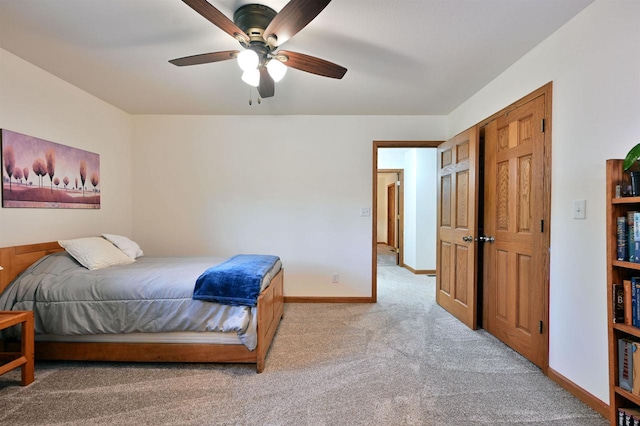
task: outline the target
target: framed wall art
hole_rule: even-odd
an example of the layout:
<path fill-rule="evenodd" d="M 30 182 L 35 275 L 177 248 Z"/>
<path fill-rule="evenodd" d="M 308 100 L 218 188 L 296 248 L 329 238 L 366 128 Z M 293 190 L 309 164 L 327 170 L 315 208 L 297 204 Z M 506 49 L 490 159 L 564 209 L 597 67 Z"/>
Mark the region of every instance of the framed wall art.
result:
<path fill-rule="evenodd" d="M 3 129 L 0 132 L 0 144 L 2 156 L 2 208 L 73 208 L 100 209 L 100 156 L 97 154 L 34 137 Z"/>

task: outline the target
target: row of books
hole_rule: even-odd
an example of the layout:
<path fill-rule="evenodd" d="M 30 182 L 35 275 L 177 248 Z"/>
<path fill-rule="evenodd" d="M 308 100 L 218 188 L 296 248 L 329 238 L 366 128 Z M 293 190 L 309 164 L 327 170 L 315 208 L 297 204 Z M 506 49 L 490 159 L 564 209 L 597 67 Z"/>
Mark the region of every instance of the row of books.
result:
<path fill-rule="evenodd" d="M 636 408 L 619 408 L 618 413 L 617 426 L 640 426 L 640 410 Z"/>
<path fill-rule="evenodd" d="M 616 222 L 617 246 L 617 260 L 640 263 L 640 212 L 636 211 L 628 211 L 626 216 L 618 217 Z"/>
<path fill-rule="evenodd" d="M 613 323 L 622 323 L 633 326 L 640 327 L 640 277 L 633 277 L 620 283 L 613 283 L 613 311 Z"/>

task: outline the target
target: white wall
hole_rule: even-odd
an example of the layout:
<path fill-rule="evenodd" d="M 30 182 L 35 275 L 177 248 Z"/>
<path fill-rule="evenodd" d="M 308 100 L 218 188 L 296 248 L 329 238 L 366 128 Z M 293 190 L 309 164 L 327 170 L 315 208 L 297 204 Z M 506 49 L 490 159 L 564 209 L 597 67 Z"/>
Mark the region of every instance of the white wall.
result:
<path fill-rule="evenodd" d="M 417 227 L 418 216 L 416 211 L 418 203 L 416 198 L 417 176 L 416 160 L 417 152 L 415 149 L 410 149 L 405 153 L 404 164 L 404 243 L 403 258 L 404 264 L 415 270 L 416 261 Z"/>
<path fill-rule="evenodd" d="M 440 140 L 446 132 L 446 119 L 442 117 L 331 116 L 135 116 L 134 120 L 133 169 L 133 225 L 135 238 L 148 254 L 210 254 L 230 255 L 240 252 L 264 252 L 279 254 L 286 266 L 285 292 L 287 296 L 350 296 L 367 297 L 371 295 L 371 261 L 372 217 L 360 217 L 360 207 L 372 207 L 372 152 L 374 140 Z M 330 284 L 331 273 L 340 273 L 340 284 Z"/>
<path fill-rule="evenodd" d="M 378 148 L 378 169 L 404 169 L 405 155 L 407 148 Z"/>
<path fill-rule="evenodd" d="M 416 270 L 436 270 L 437 205 L 437 149 L 433 148 L 425 148 L 416 150 L 416 214 L 417 218 L 416 227 L 416 264 L 412 267 Z"/>
<path fill-rule="evenodd" d="M 0 127 L 6 129 L 100 154 L 101 210 L 75 209 L 52 209 L 0 208 L 0 247 L 56 240 L 66 238 L 94 235 L 104 232 L 131 234 L 131 155 L 130 151 L 131 135 L 131 117 L 125 113 L 0 48 Z"/>
<path fill-rule="evenodd" d="M 525 56 L 491 83 L 449 115 L 449 136 L 453 136 L 548 82 L 553 80 L 552 171 L 550 289 L 550 367 L 602 400 L 608 402 L 608 380 L 605 216 L 605 159 L 610 158 L 623 158 L 628 150 L 640 141 L 640 1 L 598 0 Z M 587 220 L 573 220 L 571 212 L 572 200 L 587 200 Z"/>

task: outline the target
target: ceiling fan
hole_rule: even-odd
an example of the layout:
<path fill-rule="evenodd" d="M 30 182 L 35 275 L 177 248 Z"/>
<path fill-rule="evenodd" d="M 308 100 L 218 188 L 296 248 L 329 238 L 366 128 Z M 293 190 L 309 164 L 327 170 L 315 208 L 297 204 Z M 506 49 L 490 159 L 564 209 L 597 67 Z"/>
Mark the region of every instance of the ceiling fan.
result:
<path fill-rule="evenodd" d="M 288 67 L 330 78 L 342 79 L 348 69 L 341 66 L 319 58 L 291 51 L 277 50 L 279 46 L 283 44 L 307 25 L 329 4 L 331 0 L 290 0 L 279 13 L 268 7 L 258 4 L 247 4 L 235 10 L 233 22 L 206 0 L 182 0 L 202 16 L 237 40 L 245 50 L 229 50 L 201 54 L 174 59 L 168 62 L 178 66 L 186 66 L 223 61 L 236 58 L 243 71 L 243 81 L 255 87 L 262 98 L 273 97 L 275 90 L 275 83 L 283 77 Z"/>

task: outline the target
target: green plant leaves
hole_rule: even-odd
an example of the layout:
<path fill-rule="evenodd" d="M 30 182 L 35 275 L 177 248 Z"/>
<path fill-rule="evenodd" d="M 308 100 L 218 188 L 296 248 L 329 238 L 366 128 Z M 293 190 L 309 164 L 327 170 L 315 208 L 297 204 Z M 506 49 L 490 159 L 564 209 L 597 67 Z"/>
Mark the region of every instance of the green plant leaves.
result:
<path fill-rule="evenodd" d="M 630 150 L 625 158 L 623 163 L 623 167 L 625 171 L 629 170 L 639 159 L 640 161 L 640 143 L 639 143 Z"/>

